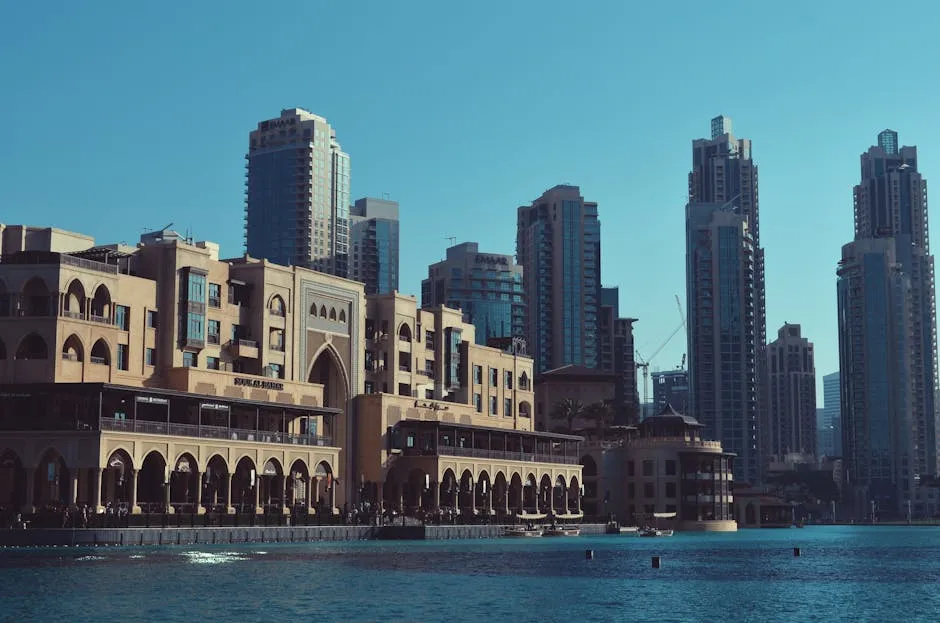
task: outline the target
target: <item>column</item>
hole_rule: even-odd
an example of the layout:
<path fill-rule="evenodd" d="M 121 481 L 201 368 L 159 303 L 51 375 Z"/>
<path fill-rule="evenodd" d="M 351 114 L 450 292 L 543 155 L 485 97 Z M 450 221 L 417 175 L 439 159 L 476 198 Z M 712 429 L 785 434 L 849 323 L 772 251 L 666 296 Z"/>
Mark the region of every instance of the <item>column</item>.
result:
<path fill-rule="evenodd" d="M 521 485 L 519 489 L 518 502 L 519 514 L 524 514 L 525 509 L 524 506 L 524 495 L 525 487 Z"/>
<path fill-rule="evenodd" d="M 440 483 L 436 482 L 431 482 L 431 486 L 433 490 L 433 509 L 436 513 L 440 508 Z"/>
<path fill-rule="evenodd" d="M 100 468 L 94 468 L 89 470 L 92 482 L 92 494 L 90 504 L 91 510 L 93 514 L 97 514 L 101 505 L 101 486 L 102 476 L 105 471 Z"/>
<path fill-rule="evenodd" d="M 503 496 L 502 504 L 506 513 L 507 517 L 510 513 L 509 486 L 510 485 L 505 484 L 503 491 Z"/>
<path fill-rule="evenodd" d="M 25 514 L 33 514 L 35 511 L 34 500 L 35 502 L 35 468 L 26 468 L 24 469 L 26 476 L 25 499 L 21 512 Z"/>
<path fill-rule="evenodd" d="M 197 489 L 195 498 L 196 510 L 197 515 L 203 515 L 206 511 L 202 504 L 203 486 L 203 473 L 199 473 L 196 475 L 197 485 Z"/>
<path fill-rule="evenodd" d="M 471 478 L 469 482 L 469 486 L 470 494 L 469 492 L 470 503 L 469 507 L 471 516 L 476 515 L 476 483 Z"/>
<path fill-rule="evenodd" d="M 320 497 L 321 477 L 315 477 L 316 484 L 314 490 L 314 498 L 313 503 L 319 514 L 320 510 Z"/>
<path fill-rule="evenodd" d="M 556 487 L 552 486 L 547 492 L 548 497 L 549 509 L 549 514 L 554 514 L 555 507 L 554 504 L 554 492 Z"/>
<path fill-rule="evenodd" d="M 70 471 L 69 494 L 69 501 L 71 505 L 77 505 L 78 484 L 79 468 L 74 468 Z"/>
<path fill-rule="evenodd" d="M 129 512 L 133 514 L 140 514 L 142 511 L 137 502 L 138 480 L 139 474 L 139 470 L 129 469 L 129 479 L 128 483 L 129 489 L 128 495 L 129 501 Z"/>
<path fill-rule="evenodd" d="M 329 493 L 329 516 L 333 516 L 333 511 L 336 507 L 336 491 L 338 483 L 335 477 L 332 481 Z"/>
<path fill-rule="evenodd" d="M 282 513 L 285 515 L 290 515 L 291 509 L 288 503 L 288 486 L 291 486 L 291 500 L 293 503 L 293 489 L 295 482 L 293 476 L 293 472 L 289 472 L 283 476 L 283 480 L 281 488 L 282 492 L 281 499 Z"/>
<path fill-rule="evenodd" d="M 311 496 L 313 481 L 312 477 L 308 476 L 305 481 L 304 498 L 304 506 L 308 514 L 311 509 Z"/>
<path fill-rule="evenodd" d="M 562 489 L 563 500 L 562 498 L 562 513 L 567 515 L 569 511 L 568 505 L 569 501 L 568 497 L 569 495 L 568 487 L 567 486 Z"/>
<path fill-rule="evenodd" d="M 491 511 L 493 508 L 493 491 L 491 486 L 488 486 L 485 496 L 485 510 L 488 521 L 489 517 L 492 515 Z"/>
<path fill-rule="evenodd" d="M 171 499 L 171 492 L 170 479 L 168 476 L 164 485 L 164 500 L 165 512 L 168 514 L 175 514 L 175 509 L 170 505 Z"/>
<path fill-rule="evenodd" d="M 263 512 L 263 510 L 260 505 L 260 499 L 261 477 L 256 475 L 255 482 L 253 489 L 254 511 L 255 514 L 259 514 Z"/>
<path fill-rule="evenodd" d="M 226 501 L 226 514 L 232 514 L 236 513 L 233 503 L 234 498 L 233 494 L 236 475 L 235 473 L 230 473 L 224 480 L 227 488 L 225 497 Z"/>

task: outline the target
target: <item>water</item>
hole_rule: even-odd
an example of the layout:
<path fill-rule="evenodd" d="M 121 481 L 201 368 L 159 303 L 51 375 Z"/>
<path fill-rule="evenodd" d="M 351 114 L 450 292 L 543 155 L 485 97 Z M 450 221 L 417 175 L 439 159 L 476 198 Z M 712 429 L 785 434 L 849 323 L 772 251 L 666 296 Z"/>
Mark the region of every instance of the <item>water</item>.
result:
<path fill-rule="evenodd" d="M 249 621 L 562 621 L 570 623 L 581 621 L 936 621 L 940 615 L 940 527 L 811 527 L 801 530 L 751 530 L 730 534 L 677 534 L 672 538 L 650 539 L 623 536 L 457 541 L 331 543 L 282 545 L 18 550 L 0 551 L 0 621 L 148 621 L 193 623 L 202 620 Z M 662 569 L 651 569 L 652 555 L 662 555 Z M 585 549 L 595 550 L 595 560 L 585 560 Z M 802 557 L 793 557 L 793 546 L 802 547 Z"/>

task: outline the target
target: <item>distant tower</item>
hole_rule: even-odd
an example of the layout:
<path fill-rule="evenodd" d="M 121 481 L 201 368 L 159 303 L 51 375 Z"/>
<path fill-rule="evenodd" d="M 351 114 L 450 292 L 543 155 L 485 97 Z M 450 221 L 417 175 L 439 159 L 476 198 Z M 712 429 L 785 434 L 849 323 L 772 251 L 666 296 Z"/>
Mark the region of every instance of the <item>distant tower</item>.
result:
<path fill-rule="evenodd" d="M 689 175 L 689 200 L 686 211 L 686 258 L 690 413 L 706 426 L 706 436 L 720 441 L 725 449 L 738 455 L 734 464 L 735 478 L 740 483 L 758 484 L 761 480 L 759 382 L 766 339 L 764 303 L 764 257 L 759 238 L 757 167 L 751 159 L 751 140 L 735 138 L 731 133 L 731 121 L 726 117 L 717 117 L 711 122 L 712 138 L 694 140 L 692 169 Z"/>
<path fill-rule="evenodd" d="M 783 462 L 785 455 L 791 453 L 815 456 L 817 451 L 817 426 L 814 345 L 801 335 L 801 326 L 796 324 L 785 324 L 778 332 L 777 339 L 768 344 L 766 356 L 768 417 L 761 435 L 765 442 L 766 461 L 772 456 Z"/>
<path fill-rule="evenodd" d="M 560 185 L 548 190 L 530 205 L 518 208 L 516 256 L 523 269 L 524 290 L 527 305 L 526 328 L 529 354 L 534 356 L 537 373 L 570 364 L 594 368 L 599 365 L 598 338 L 598 316 L 600 309 L 601 282 L 600 255 L 600 225 L 596 203 L 584 201 L 578 186 Z"/>
<path fill-rule="evenodd" d="M 324 118 L 299 108 L 282 110 L 280 117 L 260 122 L 257 128 L 250 133 L 247 159 L 247 183 L 245 217 L 246 250 L 249 255 L 279 264 L 304 266 L 343 277 L 347 277 L 349 244 L 350 158 L 341 149 L 333 129 Z"/>
<path fill-rule="evenodd" d="M 349 278 L 364 283 L 366 294 L 389 294 L 399 289 L 399 206 L 397 202 L 383 199 L 363 198 L 356 201 L 350 212 L 350 253 Z"/>

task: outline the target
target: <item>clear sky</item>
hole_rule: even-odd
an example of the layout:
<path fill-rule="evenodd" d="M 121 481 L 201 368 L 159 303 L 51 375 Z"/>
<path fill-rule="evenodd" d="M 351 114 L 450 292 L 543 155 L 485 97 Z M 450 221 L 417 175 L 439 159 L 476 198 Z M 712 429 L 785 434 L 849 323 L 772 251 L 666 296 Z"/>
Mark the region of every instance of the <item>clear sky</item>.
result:
<path fill-rule="evenodd" d="M 516 209 L 557 183 L 579 184 L 586 199 L 600 203 L 603 284 L 621 286 L 621 313 L 636 317 L 637 348 L 648 357 L 681 322 L 673 295 L 684 299 L 684 211 L 692 139 L 708 136 L 710 117 L 731 115 L 736 135 L 751 139 L 760 170 L 761 230 L 767 265 L 768 336 L 785 321 L 799 323 L 816 346 L 817 377 L 838 369 L 835 270 L 841 246 L 852 239 L 852 186 L 859 178 L 859 156 L 885 127 L 899 131 L 901 143 L 919 145 L 920 169 L 932 181 L 940 178 L 940 84 L 935 77 L 940 56 L 940 3 L 927 1 L 658 2 L 537 0 L 488 2 L 376 1 L 81 3 L 63 2 L 6 2 L 0 10 L 0 109 L 4 124 L 0 154 L 0 222 L 60 227 L 93 235 L 100 242 L 135 242 L 142 231 L 167 225 L 219 243 L 226 257 L 243 252 L 244 157 L 251 128 L 287 107 L 304 107 L 329 119 L 350 159 L 353 197 L 388 195 L 401 203 L 401 291 L 418 294 L 427 265 L 442 258 L 448 237 L 479 242 L 483 251 L 514 253 Z M 652 362 L 653 369 L 677 367 L 685 350 L 681 333 Z"/>

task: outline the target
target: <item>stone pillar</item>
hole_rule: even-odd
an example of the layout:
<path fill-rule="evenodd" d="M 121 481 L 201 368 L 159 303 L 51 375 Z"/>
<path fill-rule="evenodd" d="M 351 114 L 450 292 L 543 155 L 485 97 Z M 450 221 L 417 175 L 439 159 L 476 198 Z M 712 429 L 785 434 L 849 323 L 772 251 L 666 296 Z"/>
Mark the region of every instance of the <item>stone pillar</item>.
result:
<path fill-rule="evenodd" d="M 437 512 L 440 508 L 440 483 L 436 482 L 432 482 L 431 486 L 433 490 L 433 510 Z"/>
<path fill-rule="evenodd" d="M 313 481 L 312 477 L 308 476 L 305 481 L 304 496 L 304 506 L 308 514 L 311 509 L 311 497 Z"/>
<path fill-rule="evenodd" d="M 563 514 L 568 514 L 569 510 L 569 491 L 568 487 L 564 487 L 562 492 L 563 496 L 563 500 L 562 507 Z"/>
<path fill-rule="evenodd" d="M 524 495 L 525 487 L 520 485 L 518 499 L 518 504 L 519 514 L 523 514 L 525 510 L 524 505 Z"/>
<path fill-rule="evenodd" d="M 470 496 L 470 503 L 469 507 L 471 516 L 476 514 L 476 483 L 471 479 L 469 482 Z"/>
<path fill-rule="evenodd" d="M 261 477 L 256 475 L 255 482 L 253 489 L 254 511 L 255 514 L 263 513 L 263 509 L 260 505 L 260 499 Z"/>
<path fill-rule="evenodd" d="M 198 515 L 202 515 L 206 512 L 204 507 L 202 503 L 203 487 L 203 473 L 196 474 L 197 485 L 197 489 L 195 499 L 196 508 L 196 512 Z"/>
<path fill-rule="evenodd" d="M 493 508 L 493 491 L 491 486 L 488 486 L 485 496 L 485 511 L 488 519 L 491 515 L 491 511 Z"/>
<path fill-rule="evenodd" d="M 320 490 L 322 478 L 316 476 L 315 480 L 316 484 L 314 490 L 314 496 L 313 503 L 318 512 L 320 512 Z"/>
<path fill-rule="evenodd" d="M 129 500 L 129 509 L 132 514 L 140 514 L 142 511 L 137 502 L 138 481 L 139 475 L 139 470 L 129 469 L 129 492 L 128 496 Z"/>
<path fill-rule="evenodd" d="M 504 487 L 502 504 L 504 508 L 506 516 L 510 514 L 509 486 L 507 483 Z"/>
<path fill-rule="evenodd" d="M 225 497 L 226 501 L 226 514 L 233 514 L 236 512 L 233 504 L 233 499 L 234 481 L 236 477 L 236 473 L 230 473 L 224 480 L 227 488 Z"/>
<path fill-rule="evenodd" d="M 69 491 L 69 495 L 68 499 L 70 504 L 74 505 L 77 504 L 78 484 L 79 468 L 73 468 L 70 473 Z"/>
<path fill-rule="evenodd" d="M 102 476 L 105 470 L 98 468 L 88 469 L 91 478 L 92 492 L 90 503 L 92 513 L 97 514 L 101 506 L 101 486 Z"/>
<path fill-rule="evenodd" d="M 34 504 L 35 500 L 35 468 L 25 468 L 24 470 L 26 475 L 25 500 L 21 510 L 22 513 L 27 514 L 31 514 L 35 512 L 35 508 Z"/>
<path fill-rule="evenodd" d="M 332 481 L 329 492 L 329 515 L 332 516 L 333 515 L 333 511 L 336 507 L 336 496 L 337 482 L 335 478 Z"/>
<path fill-rule="evenodd" d="M 171 499 L 171 485 L 170 480 L 172 480 L 169 477 L 165 478 L 164 491 L 164 498 L 165 512 L 168 514 L 175 514 L 175 509 L 170 505 Z"/>

